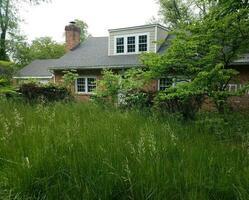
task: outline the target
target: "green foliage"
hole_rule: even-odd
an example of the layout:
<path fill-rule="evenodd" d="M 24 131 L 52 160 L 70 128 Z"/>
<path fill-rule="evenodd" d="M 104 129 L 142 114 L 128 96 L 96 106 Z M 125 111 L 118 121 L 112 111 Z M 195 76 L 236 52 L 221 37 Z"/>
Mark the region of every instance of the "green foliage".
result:
<path fill-rule="evenodd" d="M 34 200 L 43 199 L 104 199 L 165 199 L 169 200 L 182 199 L 188 200 L 237 199 L 245 200 L 249 199 L 249 171 L 248 144 L 249 116 L 236 113 L 229 115 L 225 119 L 212 114 L 203 114 L 197 121 L 183 124 L 170 117 L 161 119 L 135 112 L 122 112 L 110 109 L 105 110 L 90 104 L 74 103 L 66 104 L 58 103 L 47 106 L 39 105 L 30 105 L 6 101 L 0 103 L 0 139 L 0 199 L 6 200 L 15 199 L 30 199 Z"/>
<path fill-rule="evenodd" d="M 116 74 L 114 73 L 110 70 L 103 70 L 102 75 L 103 75 L 102 79 L 97 81 L 96 96 L 96 98 L 102 99 L 105 101 L 109 101 L 113 104 L 117 103 L 119 91 L 121 90 L 121 80 L 122 78 L 120 74 Z"/>
<path fill-rule="evenodd" d="M 84 42 L 87 38 L 88 36 L 89 38 L 88 27 L 87 23 L 84 22 L 84 21 L 77 19 L 73 20 L 75 21 L 77 27 L 79 27 L 81 31 L 80 40 L 82 42 Z"/>
<path fill-rule="evenodd" d="M 20 38 L 20 40 L 15 42 L 15 47 L 14 52 L 12 57 L 15 62 L 19 66 L 24 66 L 28 64 L 32 61 L 38 59 L 55 59 L 59 58 L 65 54 L 66 52 L 65 45 L 63 44 L 58 43 L 55 41 L 50 37 L 42 37 L 34 40 L 29 45 L 25 38 Z"/>
<path fill-rule="evenodd" d="M 14 64 L 14 63 L 7 61 L 1 61 L 0 59 L 0 77 L 7 79 L 10 81 L 10 80 L 12 77 L 16 69 L 15 65 Z"/>
<path fill-rule="evenodd" d="M 155 103 L 154 107 L 160 112 L 162 112 L 166 111 L 172 113 L 181 113 L 182 116 L 184 120 L 195 119 L 195 116 L 201 107 L 205 98 L 205 92 L 202 88 L 195 85 L 195 81 L 190 83 L 180 83 L 173 87 L 168 88 L 164 91 L 159 92 L 155 99 Z"/>
<path fill-rule="evenodd" d="M 26 102 L 33 103 L 45 103 L 57 101 L 67 101 L 72 99 L 72 98 L 69 92 L 65 87 L 52 84 L 42 85 L 38 84 L 34 82 L 28 82 L 30 83 L 25 83 L 20 86 L 19 91 L 19 92 Z"/>
<path fill-rule="evenodd" d="M 3 96 L 9 95 L 16 94 L 15 89 L 10 85 L 8 80 L 0 77 L 0 97 Z"/>
<path fill-rule="evenodd" d="M 184 23 L 188 23 L 191 19 L 191 16 L 192 12 L 189 8 L 189 5 L 185 2 L 181 0 L 159 0 L 160 6 L 160 13 L 163 17 L 164 22 L 169 28 L 173 29 L 179 26 Z"/>
<path fill-rule="evenodd" d="M 69 90 L 67 91 L 71 91 L 71 89 L 72 85 L 76 82 L 74 81 L 77 80 L 78 76 L 79 76 L 77 72 L 77 70 L 66 70 L 68 71 L 63 71 L 64 74 L 62 78 L 63 78 L 63 83 L 64 87 L 65 87 Z"/>
<path fill-rule="evenodd" d="M 201 19 L 197 18 L 189 24 L 179 27 L 172 33 L 175 37 L 167 42 L 168 47 L 164 54 L 144 54 L 141 58 L 142 63 L 146 66 L 147 70 L 146 74 L 153 79 L 170 76 L 174 77 L 182 75 L 191 80 L 191 83 L 181 84 L 175 88 L 170 89 L 159 94 L 157 101 L 182 101 L 185 107 L 189 104 L 193 111 L 197 111 L 200 106 L 199 102 L 194 109 L 190 102 L 193 97 L 199 99 L 199 95 L 210 97 L 214 102 L 219 112 L 223 113 L 227 105 L 227 99 L 231 96 L 241 95 L 244 88 L 241 91 L 232 93 L 226 90 L 228 83 L 234 79 L 238 74 L 235 70 L 231 69 L 230 63 L 239 56 L 248 50 L 249 42 L 249 33 L 248 2 L 238 1 L 220 1 L 211 5 L 208 13 Z M 171 103 L 172 107 L 168 110 L 175 110 L 174 103 Z M 184 108 L 181 112 L 185 113 Z"/>
<path fill-rule="evenodd" d="M 138 99 L 137 103 L 145 101 L 144 100 L 144 98 L 147 98 L 145 94 L 139 94 L 143 88 L 147 81 L 144 76 L 143 74 L 143 70 L 141 69 L 130 69 L 122 73 L 124 75 L 118 74 L 110 70 L 104 70 L 102 79 L 98 81 L 97 85 L 96 94 L 96 98 L 99 98 L 108 101 L 112 104 L 117 105 L 117 104 L 130 105 L 131 102 L 136 102 L 135 99 Z M 130 100 L 130 103 L 126 102 Z"/>
<path fill-rule="evenodd" d="M 13 39 L 17 36 L 19 35 L 18 26 L 18 25 L 21 20 L 19 16 L 19 11 L 20 5 L 24 2 L 28 2 L 36 4 L 38 4 L 41 2 L 46 2 L 46 0 L 29 0 L 31 1 L 25 0 L 18 1 L 14 0 L 1 0 L 0 3 L 0 60 L 9 60 L 13 52 Z"/>

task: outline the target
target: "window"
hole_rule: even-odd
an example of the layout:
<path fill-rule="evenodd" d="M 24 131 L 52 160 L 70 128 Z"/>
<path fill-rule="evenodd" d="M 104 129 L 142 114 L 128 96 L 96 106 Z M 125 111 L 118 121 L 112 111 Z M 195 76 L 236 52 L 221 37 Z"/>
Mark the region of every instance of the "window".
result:
<path fill-rule="evenodd" d="M 143 33 L 141 34 L 127 35 L 115 37 L 114 42 L 115 43 L 114 45 L 115 51 L 114 49 L 115 54 L 132 54 L 142 52 L 147 52 L 149 48 L 149 33 Z"/>
<path fill-rule="evenodd" d="M 94 92 L 94 91 L 96 88 L 96 78 L 94 77 L 79 77 L 78 79 L 77 77 L 76 84 L 76 92 L 79 93 L 90 93 Z"/>
<path fill-rule="evenodd" d="M 78 93 L 82 93 L 86 92 L 85 87 L 85 78 L 78 78 L 77 81 L 77 91 Z"/>
<path fill-rule="evenodd" d="M 136 50 L 136 37 L 134 36 L 130 37 L 128 37 L 127 40 L 127 52 L 129 53 L 137 51 Z"/>
<path fill-rule="evenodd" d="M 192 81 L 187 79 L 182 78 L 178 78 L 168 77 L 167 78 L 163 78 L 159 79 L 158 84 L 158 90 L 161 91 L 162 91 L 172 86 L 174 87 L 178 84 L 183 83 L 187 83 Z"/>
<path fill-rule="evenodd" d="M 88 93 L 90 93 L 94 91 L 96 87 L 96 78 L 87 78 L 87 89 Z"/>
<path fill-rule="evenodd" d="M 116 38 L 116 53 L 124 53 L 124 38 L 122 37 L 120 38 Z"/>
<path fill-rule="evenodd" d="M 172 78 L 161 78 L 160 80 L 159 78 L 159 83 L 158 87 L 159 91 L 162 91 L 172 86 L 173 85 L 173 81 Z"/>
<path fill-rule="evenodd" d="M 142 52 L 147 51 L 147 35 L 143 35 L 139 36 L 139 52 Z"/>

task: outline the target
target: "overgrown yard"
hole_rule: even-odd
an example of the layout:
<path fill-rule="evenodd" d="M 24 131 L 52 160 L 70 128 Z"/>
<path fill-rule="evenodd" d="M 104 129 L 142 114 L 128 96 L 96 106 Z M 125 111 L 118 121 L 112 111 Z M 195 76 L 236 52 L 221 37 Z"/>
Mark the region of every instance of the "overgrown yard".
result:
<path fill-rule="evenodd" d="M 179 122 L 173 117 L 160 117 L 133 112 L 123 112 L 116 110 L 106 110 L 90 104 L 55 104 L 48 106 L 33 106 L 2 101 L 0 107 L 0 199 L 111 199 L 179 199 L 194 200 L 217 199 L 249 199 L 249 160 L 247 135 L 249 135 L 249 115 L 235 114 L 220 117 L 214 114 L 204 114 L 198 117 L 198 121 L 186 123 Z"/>

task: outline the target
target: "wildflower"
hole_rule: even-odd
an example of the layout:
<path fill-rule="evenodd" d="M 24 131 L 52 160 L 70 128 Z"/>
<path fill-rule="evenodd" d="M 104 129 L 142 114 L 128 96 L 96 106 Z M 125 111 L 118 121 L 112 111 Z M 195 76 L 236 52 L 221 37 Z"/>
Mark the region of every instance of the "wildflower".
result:
<path fill-rule="evenodd" d="M 168 123 L 165 127 L 165 128 L 169 134 L 169 135 L 174 146 L 178 145 L 177 144 L 178 138 L 174 133 L 174 132 L 171 128 L 169 124 Z"/>
<path fill-rule="evenodd" d="M 25 157 L 25 163 L 24 163 L 27 168 L 30 168 L 31 167 L 30 162 L 28 157 Z"/>
<path fill-rule="evenodd" d="M 138 153 L 140 156 L 144 154 L 146 150 L 145 147 L 145 135 L 143 131 L 140 131 L 140 138 L 138 144 Z"/>
<path fill-rule="evenodd" d="M 15 126 L 17 127 L 21 127 L 21 126 L 23 123 L 23 118 L 16 108 L 14 110 L 14 114 Z"/>
<path fill-rule="evenodd" d="M 148 136 L 148 145 L 151 155 L 153 155 L 156 151 L 156 141 L 154 135 L 151 133 L 149 133 Z"/>
<path fill-rule="evenodd" d="M 132 141 L 129 141 L 128 140 L 127 145 L 131 152 L 131 154 L 134 154 L 134 156 L 136 152 L 134 146 L 131 142 Z"/>

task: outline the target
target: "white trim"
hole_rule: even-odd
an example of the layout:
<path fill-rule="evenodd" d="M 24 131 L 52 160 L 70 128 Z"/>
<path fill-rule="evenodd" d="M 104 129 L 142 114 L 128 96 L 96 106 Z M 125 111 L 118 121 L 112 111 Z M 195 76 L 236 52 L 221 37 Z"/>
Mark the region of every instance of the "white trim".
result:
<path fill-rule="evenodd" d="M 51 76 L 47 77 L 12 77 L 15 79 L 52 79 L 53 77 L 54 76 Z"/>
<path fill-rule="evenodd" d="M 108 56 L 112 55 L 111 54 L 111 49 L 110 51 L 111 45 L 110 35 L 108 38 Z"/>
<path fill-rule="evenodd" d="M 156 27 L 156 26 L 161 28 L 167 31 L 168 29 L 164 26 L 160 24 L 149 24 L 147 25 L 143 25 L 130 27 L 120 28 L 113 29 L 109 29 L 108 32 L 116 32 L 120 31 L 133 30 L 138 29 L 151 28 Z"/>
<path fill-rule="evenodd" d="M 95 93 L 92 92 L 88 92 L 88 83 L 87 79 L 89 78 L 93 78 L 96 79 L 97 82 L 97 78 L 97 76 L 90 75 L 88 76 L 81 76 L 77 77 L 77 78 L 75 81 L 75 93 L 77 94 L 86 95 L 90 95 Z M 85 92 L 78 92 L 77 80 L 78 79 L 80 78 L 84 78 L 85 80 Z M 97 84 L 96 82 L 96 87 L 97 85 Z"/>
<path fill-rule="evenodd" d="M 112 65 L 100 66 L 88 66 L 86 67 L 82 66 L 70 68 L 57 68 L 52 70 L 73 70 L 71 69 L 76 70 L 84 70 L 88 69 L 86 70 L 97 69 L 121 69 L 125 68 L 138 67 L 143 66 L 140 64 L 131 64 L 127 65 L 113 66 Z"/>
<path fill-rule="evenodd" d="M 114 36 L 114 54 L 112 55 L 130 55 L 139 54 L 147 52 L 150 52 L 150 33 L 148 32 L 144 33 L 129 34 L 123 35 L 118 35 Z M 139 36 L 143 36 L 141 35 L 146 35 L 147 37 L 147 51 L 139 52 Z M 135 37 L 135 48 L 136 48 L 135 52 L 128 52 L 127 49 L 128 44 L 127 43 L 127 38 L 129 37 Z M 116 42 L 117 38 L 124 38 L 124 53 L 117 53 L 117 47 Z"/>
<path fill-rule="evenodd" d="M 158 33 L 158 26 L 155 26 L 155 53 L 157 53 L 157 47 Z"/>

